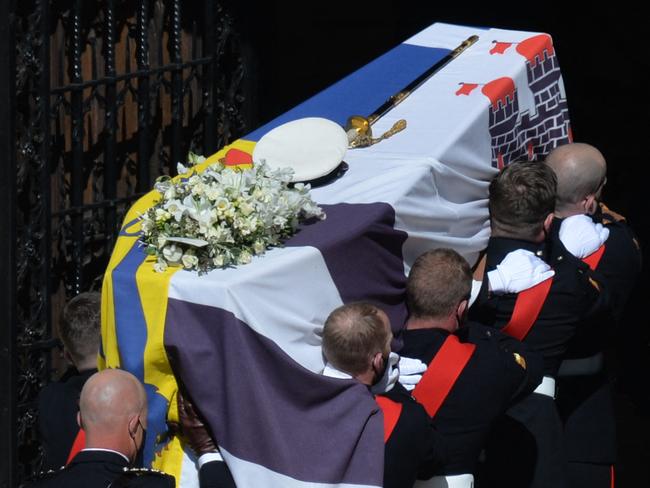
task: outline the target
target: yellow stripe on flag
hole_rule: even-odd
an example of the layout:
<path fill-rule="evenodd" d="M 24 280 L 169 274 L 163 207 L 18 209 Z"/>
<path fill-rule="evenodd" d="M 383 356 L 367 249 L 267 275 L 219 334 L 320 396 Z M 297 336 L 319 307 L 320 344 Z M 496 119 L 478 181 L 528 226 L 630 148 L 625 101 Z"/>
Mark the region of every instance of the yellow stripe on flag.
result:
<path fill-rule="evenodd" d="M 136 281 L 139 299 L 143 312 L 147 330 L 147 338 L 144 353 L 144 382 L 156 387 L 159 393 L 168 400 L 167 421 L 178 422 L 176 396 L 178 385 L 172 371 L 164 346 L 164 336 L 170 278 L 182 267 L 171 266 L 163 273 L 154 272 L 155 257 L 148 257 L 140 264 L 136 272 Z M 156 191 L 151 191 L 139 199 L 128 211 L 105 274 L 102 292 L 102 347 L 105 359 L 99 358 L 98 369 L 119 368 L 121 364 L 116 329 L 112 274 L 115 269 L 139 240 L 140 222 L 138 218 L 160 199 L 160 194 Z M 153 466 L 175 476 L 177 485 L 179 487 L 182 468 L 183 456 L 182 442 L 177 438 L 173 438 L 160 453 L 155 453 Z M 207 160 L 193 168 L 193 172 L 201 172 L 224 157 L 230 149 L 236 149 L 252 154 L 256 142 L 239 140 L 210 156 Z M 251 163 L 236 166 L 243 169 L 251 167 Z M 177 179 L 188 175 L 181 175 L 173 179 Z"/>

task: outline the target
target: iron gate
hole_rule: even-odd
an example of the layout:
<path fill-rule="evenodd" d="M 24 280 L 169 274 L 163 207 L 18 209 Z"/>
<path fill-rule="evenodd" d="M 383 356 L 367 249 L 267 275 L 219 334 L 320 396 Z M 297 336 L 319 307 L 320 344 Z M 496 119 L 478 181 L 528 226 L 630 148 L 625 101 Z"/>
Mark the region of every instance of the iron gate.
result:
<path fill-rule="evenodd" d="M 240 115 L 245 99 L 241 90 L 244 67 L 239 40 L 223 7 L 217 1 L 141 0 L 83 2 L 79 0 L 1 0 L 0 14 L 5 21 L 0 28 L 0 62 L 4 76 L 0 82 L 0 146 L 4 158 L 0 163 L 0 234 L 3 240 L 0 258 L 0 487 L 18 486 L 39 470 L 41 456 L 37 428 L 36 398 L 41 387 L 50 380 L 59 342 L 52 335 L 52 325 L 65 301 L 83 290 L 98 289 L 123 215 L 133 201 L 150 189 L 157 175 L 175 173 L 175 163 L 184 159 L 189 150 L 208 155 L 243 133 L 245 123 Z"/>

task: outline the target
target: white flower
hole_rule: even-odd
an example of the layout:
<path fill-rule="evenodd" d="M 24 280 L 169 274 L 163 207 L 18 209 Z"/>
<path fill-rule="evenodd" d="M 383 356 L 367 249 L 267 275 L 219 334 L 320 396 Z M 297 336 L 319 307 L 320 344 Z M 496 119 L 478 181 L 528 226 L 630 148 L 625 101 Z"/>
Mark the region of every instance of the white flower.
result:
<path fill-rule="evenodd" d="M 182 262 L 183 266 L 187 269 L 191 269 L 197 266 L 199 261 L 198 257 L 190 252 L 186 252 L 183 256 L 182 258 Z"/>
<path fill-rule="evenodd" d="M 180 222 L 184 214 L 188 209 L 180 200 L 175 199 L 167 202 L 162 207 L 173 216 L 176 222 Z"/>
<path fill-rule="evenodd" d="M 317 217 L 322 220 L 326 219 L 326 214 L 322 210 L 322 209 L 315 204 L 311 200 L 304 203 L 302 208 L 304 216 L 308 218 L 313 217 Z"/>
<path fill-rule="evenodd" d="M 179 175 L 183 175 L 188 173 L 189 172 L 189 168 L 179 162 L 178 164 L 177 162 L 177 172 Z"/>
<path fill-rule="evenodd" d="M 288 221 L 286 217 L 280 216 L 276 216 L 273 220 L 273 224 L 277 226 L 282 227 L 286 225 Z"/>
<path fill-rule="evenodd" d="M 161 177 L 155 187 L 163 197 L 141 219 L 143 234 L 142 241 L 148 252 L 157 255 L 158 261 L 153 267 L 161 273 L 171 264 L 181 264 L 187 269 L 197 269 L 200 262 L 202 267 L 221 267 L 231 264 L 248 264 L 253 256 L 263 254 L 268 247 L 281 244 L 281 240 L 297 228 L 301 218 L 326 217 L 309 195 L 309 185 L 297 184 L 292 188 L 287 187 L 293 171 L 287 169 L 271 171 L 263 161 L 246 170 L 234 169 L 217 162 L 197 172 L 188 166 L 179 164 L 178 171 L 182 178 Z M 202 157 L 192 154 L 187 158 L 190 165 L 205 161 Z M 201 241 L 203 245 L 183 251 L 182 245 L 186 247 L 195 241 Z"/>
<path fill-rule="evenodd" d="M 240 203 L 239 208 L 240 212 L 245 216 L 247 216 L 251 214 L 255 209 L 255 207 L 249 203 L 245 201 L 244 201 Z"/>
<path fill-rule="evenodd" d="M 225 169 L 220 176 L 220 181 L 222 186 L 226 189 L 239 189 L 241 182 L 242 178 L 240 172 L 233 171 L 232 169 Z"/>
<path fill-rule="evenodd" d="M 241 235 L 244 236 L 248 235 L 255 231 L 256 225 L 256 221 L 255 217 L 241 218 L 243 217 L 236 217 L 232 225 L 237 229 L 238 229 Z"/>
<path fill-rule="evenodd" d="M 250 252 L 244 250 L 244 251 L 240 252 L 237 262 L 241 265 L 248 264 L 252 261 L 252 256 Z"/>
<path fill-rule="evenodd" d="M 157 262 L 155 263 L 153 267 L 155 272 L 161 273 L 167 270 L 168 266 L 167 262 L 163 259 L 159 258 Z"/>
<path fill-rule="evenodd" d="M 166 246 L 162 249 L 162 253 L 164 257 L 168 263 L 175 263 L 179 262 L 183 255 L 183 252 L 181 248 L 173 243 Z"/>
<path fill-rule="evenodd" d="M 156 222 L 163 222 L 170 219 L 171 218 L 171 214 L 165 210 L 161 208 L 157 208 L 155 211 L 155 218 Z"/>
<path fill-rule="evenodd" d="M 217 198 L 219 199 L 215 202 L 215 206 L 218 213 L 222 214 L 227 211 L 230 207 L 231 205 L 229 201 L 225 198 Z"/>
<path fill-rule="evenodd" d="M 164 193 L 164 199 L 167 200 L 171 200 L 175 198 L 176 198 L 176 189 L 174 186 L 170 186 Z"/>
<path fill-rule="evenodd" d="M 154 185 L 154 189 L 156 190 L 163 195 L 164 195 L 167 190 L 173 186 L 172 182 L 171 181 L 168 176 L 164 176 L 162 177 L 161 177 L 156 181 Z"/>
<path fill-rule="evenodd" d="M 203 162 L 207 159 L 204 156 L 195 154 L 195 153 L 190 152 L 188 155 L 188 162 L 195 165 Z"/>
<path fill-rule="evenodd" d="M 264 242 L 260 240 L 256 240 L 253 245 L 253 250 L 256 255 L 259 255 L 265 252 L 266 246 Z"/>
<path fill-rule="evenodd" d="M 199 182 L 192 186 L 192 188 L 191 193 L 196 196 L 200 196 L 204 194 L 206 186 L 201 182 L 199 180 Z"/>
<path fill-rule="evenodd" d="M 223 193 L 222 189 L 218 186 L 214 184 L 210 184 L 212 185 L 208 185 L 205 189 L 205 193 L 206 197 L 213 201 L 215 201 L 224 194 Z"/>
<path fill-rule="evenodd" d="M 155 223 L 154 222 L 149 216 L 145 215 L 141 217 L 141 229 L 143 233 L 147 234 L 151 232 L 155 227 Z"/>
<path fill-rule="evenodd" d="M 188 215 L 198 222 L 199 226 L 207 227 L 212 225 L 218 220 L 218 211 L 214 208 L 210 201 L 202 197 L 198 203 L 194 199 L 188 200 L 188 204 L 191 200 L 192 204 L 188 206 Z M 187 197 L 186 199 L 192 197 Z"/>

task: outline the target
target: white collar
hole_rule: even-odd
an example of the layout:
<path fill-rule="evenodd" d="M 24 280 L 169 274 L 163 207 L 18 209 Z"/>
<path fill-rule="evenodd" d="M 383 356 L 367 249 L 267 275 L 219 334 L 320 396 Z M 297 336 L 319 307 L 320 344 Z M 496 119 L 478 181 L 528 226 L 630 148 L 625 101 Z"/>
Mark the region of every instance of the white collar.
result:
<path fill-rule="evenodd" d="M 325 366 L 323 370 L 322 375 L 324 376 L 341 379 L 353 379 L 353 377 L 347 373 L 344 372 L 336 368 L 328 362 Z"/>
<path fill-rule="evenodd" d="M 98 451 L 109 452 L 117 454 L 123 458 L 129 463 L 130 463 L 130 461 L 127 456 L 120 452 L 111 449 L 99 448 L 85 448 L 81 450 L 81 452 L 88 451 Z"/>
<path fill-rule="evenodd" d="M 370 387 L 370 390 L 374 395 L 388 392 L 392 389 L 399 378 L 399 366 L 398 366 L 400 357 L 395 353 L 391 352 L 388 359 L 388 365 L 384 374 L 378 382 Z M 326 363 L 322 373 L 322 375 L 329 377 L 341 379 L 354 379 L 351 375 L 336 368 L 329 363 Z"/>

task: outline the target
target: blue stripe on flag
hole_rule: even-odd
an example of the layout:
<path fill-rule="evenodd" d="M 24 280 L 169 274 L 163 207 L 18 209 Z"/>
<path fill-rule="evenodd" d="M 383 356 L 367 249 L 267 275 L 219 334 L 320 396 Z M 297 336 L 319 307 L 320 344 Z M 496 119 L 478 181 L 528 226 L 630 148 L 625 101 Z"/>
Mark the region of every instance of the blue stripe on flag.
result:
<path fill-rule="evenodd" d="M 112 272 L 116 333 L 120 355 L 121 368 L 134 374 L 144 385 L 148 400 L 147 431 L 144 453 L 144 465 L 149 466 L 153 460 L 154 450 L 158 450 L 162 447 L 156 444 L 160 435 L 166 432 L 166 416 L 168 404 L 167 399 L 158 393 L 156 386 L 144 383 L 144 353 L 147 340 L 147 327 L 141 303 L 136 280 L 136 272 L 146 257 L 141 247 L 135 243 L 128 253 Z"/>
<path fill-rule="evenodd" d="M 369 115 L 391 96 L 403 88 L 450 52 L 446 49 L 430 48 L 405 44 L 401 44 L 395 48 L 304 102 L 244 137 L 245 140 L 257 141 L 270 130 L 286 122 L 305 117 L 323 117 L 344 125 L 350 115 Z"/>
<path fill-rule="evenodd" d="M 144 351 L 147 338 L 147 329 L 136 281 L 136 272 L 146 256 L 135 242 L 132 247 L 120 263 L 112 272 L 115 315 L 115 325 L 120 354 L 121 367 L 130 372 L 143 382 L 144 378 Z"/>

